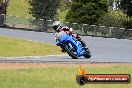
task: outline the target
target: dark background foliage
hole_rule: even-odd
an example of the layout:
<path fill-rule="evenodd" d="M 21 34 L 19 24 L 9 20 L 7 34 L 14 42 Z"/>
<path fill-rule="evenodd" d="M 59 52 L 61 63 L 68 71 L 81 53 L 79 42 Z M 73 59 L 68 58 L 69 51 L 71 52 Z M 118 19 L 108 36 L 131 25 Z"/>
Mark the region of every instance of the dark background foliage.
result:
<path fill-rule="evenodd" d="M 61 0 L 29 0 L 29 5 L 30 3 L 31 8 L 29 8 L 30 10 L 30 14 L 32 14 L 32 16 L 38 19 L 39 18 L 45 19 L 46 18 L 51 19 L 56 15 L 57 9 L 59 5 L 59 1 Z"/>
<path fill-rule="evenodd" d="M 99 19 L 100 21 L 101 16 L 105 14 L 106 11 L 107 13 L 108 8 L 107 4 L 107 0 L 73 0 L 72 5 L 71 3 L 71 7 L 68 13 L 67 12 L 66 21 L 71 22 L 81 23 L 94 24 L 98 24 Z"/>

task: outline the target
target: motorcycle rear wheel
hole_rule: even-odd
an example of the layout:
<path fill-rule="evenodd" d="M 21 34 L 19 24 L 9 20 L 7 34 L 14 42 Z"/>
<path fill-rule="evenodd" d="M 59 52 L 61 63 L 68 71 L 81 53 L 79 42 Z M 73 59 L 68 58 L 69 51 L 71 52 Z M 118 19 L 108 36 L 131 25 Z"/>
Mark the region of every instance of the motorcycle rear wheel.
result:
<path fill-rule="evenodd" d="M 86 50 L 87 52 L 88 53 L 83 56 L 86 58 L 90 58 L 91 56 L 89 49 Z"/>
<path fill-rule="evenodd" d="M 92 55 L 87 54 L 83 56 L 86 58 L 90 58 L 91 56 Z"/>

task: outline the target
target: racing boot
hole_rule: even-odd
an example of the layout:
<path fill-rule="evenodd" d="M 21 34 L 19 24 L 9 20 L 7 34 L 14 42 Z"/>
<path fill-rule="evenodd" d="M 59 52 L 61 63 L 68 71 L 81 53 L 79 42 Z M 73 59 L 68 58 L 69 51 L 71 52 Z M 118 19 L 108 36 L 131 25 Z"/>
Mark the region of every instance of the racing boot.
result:
<path fill-rule="evenodd" d="M 79 41 L 80 41 L 82 45 L 85 49 L 85 50 L 89 49 L 87 48 L 85 42 L 80 39 Z"/>

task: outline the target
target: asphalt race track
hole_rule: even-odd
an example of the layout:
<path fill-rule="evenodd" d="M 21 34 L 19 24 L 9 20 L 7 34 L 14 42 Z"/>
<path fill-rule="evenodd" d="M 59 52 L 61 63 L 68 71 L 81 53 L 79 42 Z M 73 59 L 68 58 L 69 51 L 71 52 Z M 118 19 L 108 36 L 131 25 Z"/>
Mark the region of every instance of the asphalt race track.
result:
<path fill-rule="evenodd" d="M 82 36 L 82 38 L 86 43 L 90 50 L 91 50 L 92 56 L 90 59 L 81 58 L 74 60 L 76 59 L 73 59 L 67 55 L 53 56 L 49 56 L 31 57 L 23 57 L 17 58 L 13 57 L 7 58 L 0 58 L 0 62 L 54 62 L 71 63 L 99 63 L 97 62 L 106 63 L 104 62 L 111 63 L 132 63 L 132 40 L 122 39 L 108 38 L 94 37 L 86 36 Z M 0 37 L 1 35 L 5 36 L 9 36 L 13 37 L 18 38 L 29 40 L 41 42 L 46 42 L 50 43 L 55 44 L 54 35 L 53 33 L 33 32 L 35 31 L 23 31 L 21 30 L 0 28 Z"/>

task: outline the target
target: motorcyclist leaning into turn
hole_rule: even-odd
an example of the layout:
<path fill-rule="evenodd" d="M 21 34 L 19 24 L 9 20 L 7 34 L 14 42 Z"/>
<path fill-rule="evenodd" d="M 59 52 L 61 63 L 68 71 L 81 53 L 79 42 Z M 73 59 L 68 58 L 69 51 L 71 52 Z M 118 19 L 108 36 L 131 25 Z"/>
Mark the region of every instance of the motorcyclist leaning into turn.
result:
<path fill-rule="evenodd" d="M 56 33 L 57 32 L 58 33 L 63 31 L 67 34 L 73 34 L 71 35 L 77 39 L 77 40 L 81 42 L 82 46 L 86 49 L 87 49 L 86 44 L 83 42 L 78 34 L 73 33 L 73 29 L 66 26 L 63 26 L 60 21 L 55 21 L 52 25 L 52 26 Z M 63 49 L 60 51 L 64 52 L 63 47 L 60 47 Z M 56 35 L 55 36 L 56 38 Z"/>

